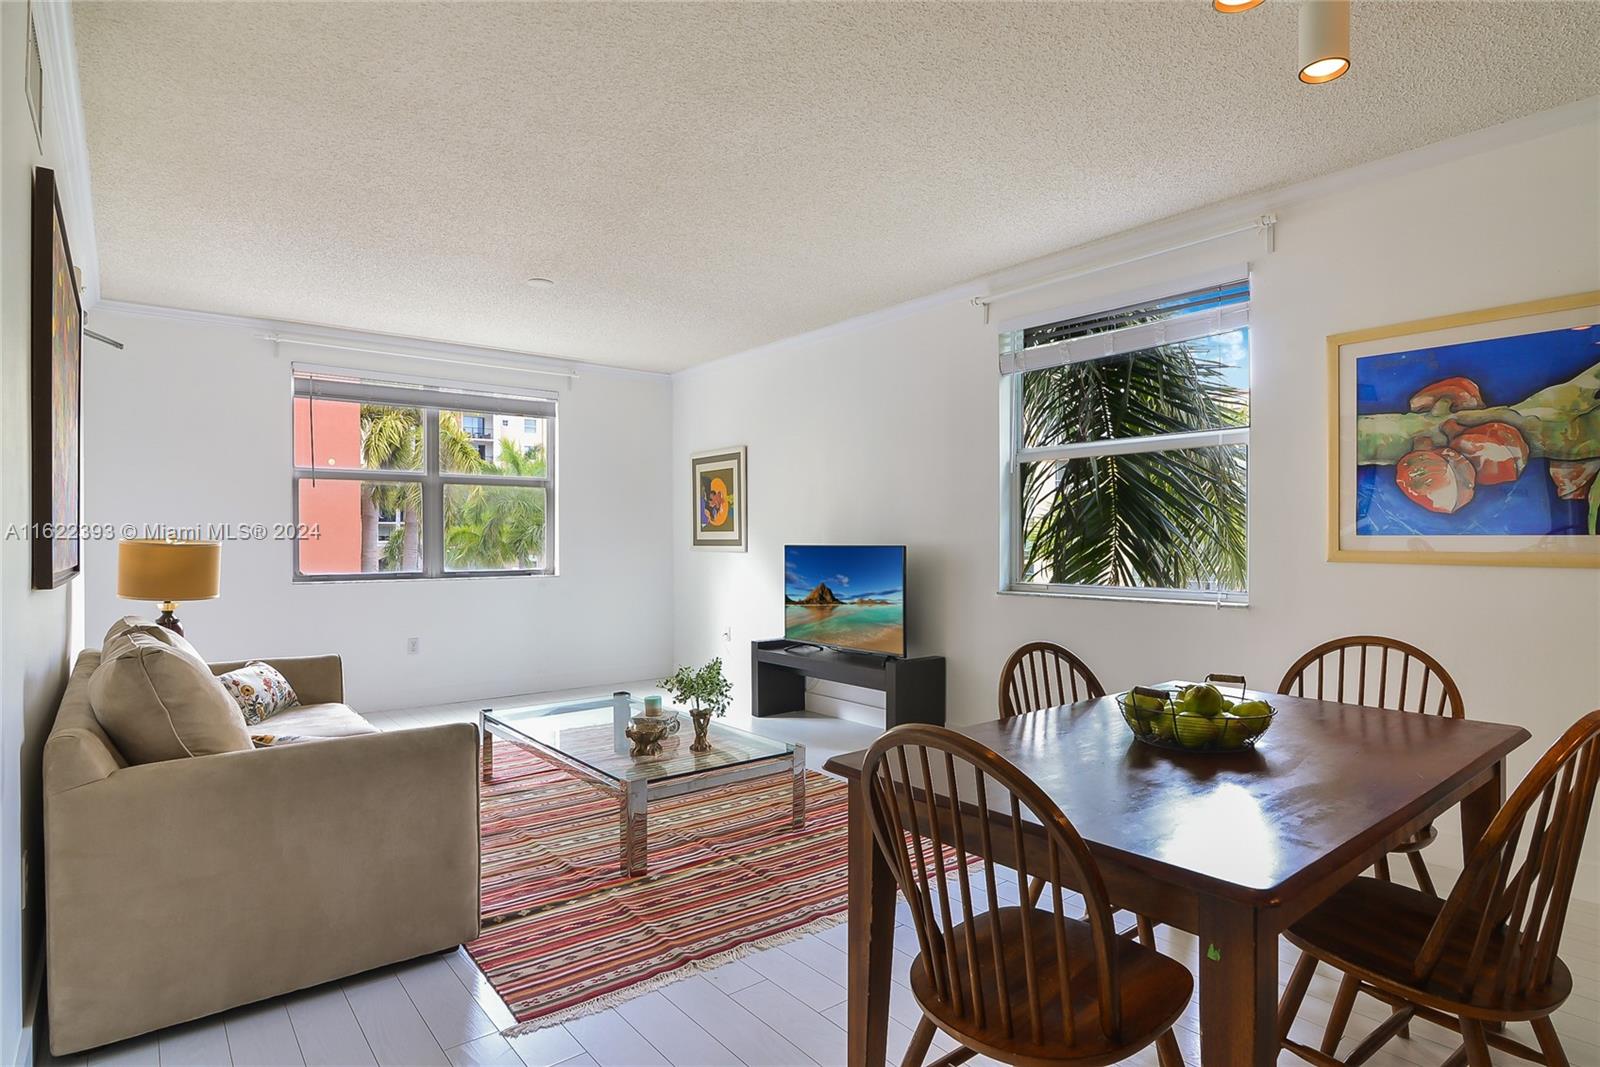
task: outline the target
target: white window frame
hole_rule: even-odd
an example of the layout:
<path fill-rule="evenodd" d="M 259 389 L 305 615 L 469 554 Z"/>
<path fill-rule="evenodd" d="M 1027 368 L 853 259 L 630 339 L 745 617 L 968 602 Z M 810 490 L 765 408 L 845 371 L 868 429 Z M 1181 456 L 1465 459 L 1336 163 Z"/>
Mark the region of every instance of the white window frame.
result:
<path fill-rule="evenodd" d="M 301 571 L 299 538 L 294 539 L 292 580 L 296 583 L 366 582 L 558 576 L 556 471 L 557 403 L 553 395 L 510 394 L 485 387 L 472 388 L 415 384 L 366 372 L 334 373 L 297 368 L 293 375 L 293 397 L 380 404 L 420 409 L 423 429 L 424 461 L 422 470 L 369 469 L 299 466 L 291 455 L 290 498 L 295 530 L 300 529 L 299 484 L 304 479 L 366 482 L 412 482 L 423 486 L 422 570 L 306 574 Z M 542 488 L 545 493 L 545 548 L 541 567 L 482 570 L 453 570 L 445 568 L 444 535 L 444 496 L 447 485 Z M 546 477 L 526 477 L 445 472 L 439 466 L 439 417 L 441 410 L 481 414 L 500 415 L 545 419 Z"/>
<path fill-rule="evenodd" d="M 1197 604 L 1221 607 L 1248 607 L 1250 582 L 1248 548 L 1244 590 L 1199 590 L 1030 582 L 1023 580 L 1023 535 L 1022 468 L 1025 463 L 1183 450 L 1228 445 L 1244 445 L 1246 452 L 1246 501 L 1247 547 L 1249 542 L 1250 426 L 1029 448 L 1022 447 L 1023 377 L 1027 372 L 1133 352 L 1183 340 L 1191 340 L 1245 329 L 1251 342 L 1248 302 L 1019 351 L 1002 340 L 1000 397 L 1002 437 L 1002 544 L 999 592 L 1006 594 L 1065 597 L 1100 600 Z M 1157 294 L 1138 300 L 1121 301 L 1111 307 L 1154 302 L 1164 297 Z M 1254 351 L 1250 359 L 1250 393 L 1253 404 Z M 1175 298 L 1186 290 L 1177 287 L 1166 294 Z"/>

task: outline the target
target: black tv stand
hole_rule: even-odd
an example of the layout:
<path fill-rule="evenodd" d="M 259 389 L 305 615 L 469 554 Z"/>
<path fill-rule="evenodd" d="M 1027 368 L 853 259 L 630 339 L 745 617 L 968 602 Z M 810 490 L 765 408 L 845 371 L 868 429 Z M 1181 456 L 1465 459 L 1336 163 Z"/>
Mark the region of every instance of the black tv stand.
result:
<path fill-rule="evenodd" d="M 801 710 L 805 705 L 805 678 L 812 677 L 885 692 L 885 728 L 913 722 L 943 725 L 945 721 L 945 659 L 940 656 L 897 658 L 874 653 L 857 653 L 786 640 L 752 641 L 752 712 L 757 718 Z"/>

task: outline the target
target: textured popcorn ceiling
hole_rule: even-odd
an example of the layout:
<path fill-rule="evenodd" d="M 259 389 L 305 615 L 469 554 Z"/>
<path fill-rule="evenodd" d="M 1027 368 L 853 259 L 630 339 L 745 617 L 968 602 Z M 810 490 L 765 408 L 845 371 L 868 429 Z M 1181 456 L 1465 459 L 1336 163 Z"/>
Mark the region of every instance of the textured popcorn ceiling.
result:
<path fill-rule="evenodd" d="M 1213 14 L 1209 2 L 1003 4 L 650 4 L 156 3 L 126 0 L 73 4 L 106 298 L 361 328 L 654 369 L 675 369 L 837 321 L 1181 211 L 1397 152 L 1600 92 L 1600 2 L 1447 3 L 1356 1 L 1352 24 L 1353 73 L 1328 87 L 1296 82 L 1296 5 L 1278 0 L 1236 17 Z M 555 288 L 529 289 L 528 276 L 553 277 Z"/>

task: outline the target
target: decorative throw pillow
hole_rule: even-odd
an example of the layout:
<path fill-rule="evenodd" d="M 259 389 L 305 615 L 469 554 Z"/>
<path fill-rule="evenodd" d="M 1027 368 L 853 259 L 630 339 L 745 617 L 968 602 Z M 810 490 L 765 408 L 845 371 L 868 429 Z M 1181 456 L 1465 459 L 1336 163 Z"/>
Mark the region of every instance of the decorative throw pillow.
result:
<path fill-rule="evenodd" d="M 247 725 L 256 725 L 280 711 L 299 704 L 297 695 L 285 677 L 275 667 L 260 661 L 252 661 L 243 667 L 219 676 L 219 682 L 238 705 Z"/>
<path fill-rule="evenodd" d="M 252 734 L 251 739 L 256 749 L 272 747 L 282 747 L 288 745 L 312 742 L 329 739 L 324 737 L 280 734 Z"/>
<path fill-rule="evenodd" d="M 104 655 L 89 680 L 90 703 L 97 720 L 129 763 L 136 764 L 237 751 L 249 751 L 253 745 L 231 697 L 204 663 L 158 639 L 141 633 L 126 633 L 119 638 L 116 652 Z"/>

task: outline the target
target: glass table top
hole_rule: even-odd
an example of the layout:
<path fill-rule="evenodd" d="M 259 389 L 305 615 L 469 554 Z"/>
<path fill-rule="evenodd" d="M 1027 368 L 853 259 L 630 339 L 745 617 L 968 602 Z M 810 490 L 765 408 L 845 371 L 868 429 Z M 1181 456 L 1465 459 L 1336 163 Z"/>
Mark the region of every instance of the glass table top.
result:
<path fill-rule="evenodd" d="M 636 758 L 630 755 L 631 743 L 622 732 L 628 720 L 620 718 L 611 697 L 566 703 L 489 709 L 484 713 L 485 723 L 498 736 L 514 742 L 523 740 L 558 754 L 616 782 L 661 781 L 793 754 L 793 745 L 738 729 L 713 719 L 709 729 L 710 753 L 692 753 L 693 725 L 687 713 L 664 709 L 663 716 L 676 716 L 680 723 L 677 733 L 663 738 L 659 755 Z M 627 700 L 627 715 L 643 714 L 642 700 Z"/>

